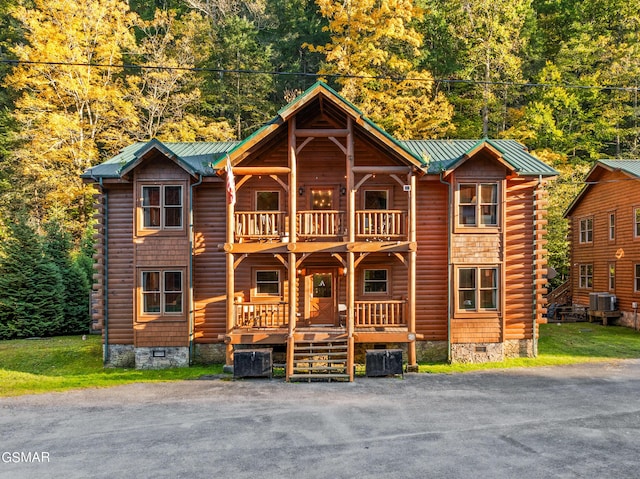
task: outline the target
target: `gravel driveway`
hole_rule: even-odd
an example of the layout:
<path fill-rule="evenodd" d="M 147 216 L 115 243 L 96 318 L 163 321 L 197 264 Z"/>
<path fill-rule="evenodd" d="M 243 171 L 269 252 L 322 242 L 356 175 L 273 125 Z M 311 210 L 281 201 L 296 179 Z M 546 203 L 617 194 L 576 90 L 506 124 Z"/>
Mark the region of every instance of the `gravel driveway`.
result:
<path fill-rule="evenodd" d="M 359 378 L 353 383 L 286 383 L 281 380 L 198 380 L 158 384 L 146 384 L 0 399 L 0 478 L 301 478 L 599 478 L 640 478 L 640 359 L 565 367 L 508 370 L 451 375 L 406 374 L 404 378 Z"/>

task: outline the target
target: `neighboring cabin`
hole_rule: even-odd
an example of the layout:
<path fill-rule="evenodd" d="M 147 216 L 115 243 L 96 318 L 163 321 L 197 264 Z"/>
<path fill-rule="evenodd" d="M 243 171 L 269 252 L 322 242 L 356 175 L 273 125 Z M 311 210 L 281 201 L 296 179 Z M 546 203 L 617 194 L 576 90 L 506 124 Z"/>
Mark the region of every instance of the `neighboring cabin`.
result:
<path fill-rule="evenodd" d="M 588 308 L 592 316 L 607 317 L 607 310 L 615 310 L 610 313 L 611 319 L 621 315 L 617 323 L 633 327 L 636 320 L 633 304 L 640 302 L 640 160 L 599 160 L 586 176 L 586 185 L 564 214 L 570 221 L 570 242 L 571 246 L 570 281 L 571 300 L 574 307 Z M 594 299 L 595 295 L 602 297 L 600 304 Z"/>
<path fill-rule="evenodd" d="M 103 329 L 106 364 L 134 363 L 139 368 L 185 365 L 195 359 L 231 363 L 238 348 L 272 348 L 283 355 L 288 380 L 306 376 L 314 347 L 344 347 L 343 373 L 352 381 L 354 358 L 366 349 L 400 347 L 410 368 L 419 360 L 490 361 L 537 354 L 537 327 L 544 311 L 545 239 L 545 179 L 558 174 L 512 140 L 454 140 L 396 141 L 330 88 L 319 82 L 279 112 L 276 118 L 242 142 L 164 144 L 157 141 L 132 145 L 110 160 L 83 173 L 83 178 L 97 187 L 98 224 L 94 305 L 94 319 Z"/>

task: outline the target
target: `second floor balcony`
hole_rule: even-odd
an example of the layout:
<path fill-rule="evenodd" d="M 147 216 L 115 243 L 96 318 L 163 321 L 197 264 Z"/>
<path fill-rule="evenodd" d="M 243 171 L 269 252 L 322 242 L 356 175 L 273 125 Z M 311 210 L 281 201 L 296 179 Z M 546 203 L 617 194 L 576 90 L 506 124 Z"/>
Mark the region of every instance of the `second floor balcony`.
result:
<path fill-rule="evenodd" d="M 290 219 L 287 213 L 282 211 L 247 211 L 235 213 L 235 241 L 239 242 L 248 241 L 289 241 L 289 223 Z M 398 240 L 407 240 L 407 213 L 400 210 L 367 210 L 356 210 L 354 217 L 355 241 Z M 311 240 L 346 241 L 349 235 L 349 223 L 346 212 L 337 210 L 306 210 L 298 212 L 296 218 L 298 241 Z"/>

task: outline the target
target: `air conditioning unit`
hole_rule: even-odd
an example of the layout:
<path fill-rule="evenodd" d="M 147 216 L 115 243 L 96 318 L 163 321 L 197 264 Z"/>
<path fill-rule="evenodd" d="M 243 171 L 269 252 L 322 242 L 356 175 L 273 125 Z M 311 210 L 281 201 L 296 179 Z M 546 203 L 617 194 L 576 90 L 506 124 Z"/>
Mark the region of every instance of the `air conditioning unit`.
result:
<path fill-rule="evenodd" d="M 590 293 L 589 296 L 589 309 L 593 311 L 598 311 L 599 309 L 598 299 L 600 295 L 604 295 L 608 293 L 602 292 L 596 292 L 594 293 Z"/>
<path fill-rule="evenodd" d="M 602 293 L 598 295 L 598 306 L 597 311 L 614 311 L 616 308 L 616 296 L 613 294 L 606 293 Z"/>

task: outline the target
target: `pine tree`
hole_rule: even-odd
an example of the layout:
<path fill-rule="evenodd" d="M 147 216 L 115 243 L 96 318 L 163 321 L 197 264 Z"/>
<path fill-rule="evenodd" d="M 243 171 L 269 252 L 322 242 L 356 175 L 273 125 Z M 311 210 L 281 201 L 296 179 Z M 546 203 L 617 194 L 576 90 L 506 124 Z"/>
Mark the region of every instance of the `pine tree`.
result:
<path fill-rule="evenodd" d="M 41 240 L 34 229 L 28 223 L 26 216 L 20 215 L 16 220 L 8 225 L 8 236 L 0 245 L 0 339 L 6 339 L 52 335 L 60 331 L 64 318 L 62 301 L 64 290 L 61 273 L 57 266 L 45 256 Z"/>
<path fill-rule="evenodd" d="M 59 330 L 54 333 L 58 334 L 88 332 L 90 324 L 89 309 L 90 287 L 85 274 L 78 263 L 72 260 L 71 252 L 72 246 L 71 235 L 63 229 L 59 221 L 53 220 L 45 224 L 45 234 L 44 249 L 47 256 L 58 268 L 62 275 L 62 281 L 64 288 L 62 300 L 64 315 L 64 322 Z"/>

